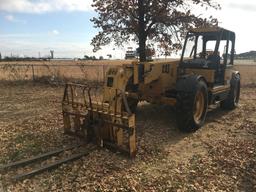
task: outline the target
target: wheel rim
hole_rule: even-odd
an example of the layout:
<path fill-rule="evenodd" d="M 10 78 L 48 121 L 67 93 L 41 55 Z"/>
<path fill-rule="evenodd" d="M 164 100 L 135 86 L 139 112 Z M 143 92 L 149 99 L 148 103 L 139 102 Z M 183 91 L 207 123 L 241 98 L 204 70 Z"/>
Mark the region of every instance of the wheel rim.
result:
<path fill-rule="evenodd" d="M 204 95 L 202 91 L 198 91 L 195 98 L 194 109 L 194 119 L 197 124 L 199 124 L 202 118 L 203 113 L 204 109 L 205 102 Z"/>

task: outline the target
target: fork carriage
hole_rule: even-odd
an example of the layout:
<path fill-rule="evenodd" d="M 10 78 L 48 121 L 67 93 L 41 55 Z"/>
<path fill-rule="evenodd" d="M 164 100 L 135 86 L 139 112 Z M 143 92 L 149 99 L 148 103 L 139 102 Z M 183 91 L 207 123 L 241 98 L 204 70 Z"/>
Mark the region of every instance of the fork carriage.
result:
<path fill-rule="evenodd" d="M 98 146 L 113 148 L 128 153 L 132 157 L 134 157 L 136 153 L 135 122 L 135 115 L 131 113 L 128 105 L 126 96 L 124 92 L 118 89 L 112 90 L 115 94 L 113 98 L 113 102 L 104 102 L 102 96 L 98 87 L 90 87 L 86 85 L 68 83 L 65 87 L 62 103 L 64 126 L 64 131 L 66 134 L 75 135 L 84 138 L 88 142 L 96 142 Z M 126 110 L 121 110 L 122 105 Z"/>

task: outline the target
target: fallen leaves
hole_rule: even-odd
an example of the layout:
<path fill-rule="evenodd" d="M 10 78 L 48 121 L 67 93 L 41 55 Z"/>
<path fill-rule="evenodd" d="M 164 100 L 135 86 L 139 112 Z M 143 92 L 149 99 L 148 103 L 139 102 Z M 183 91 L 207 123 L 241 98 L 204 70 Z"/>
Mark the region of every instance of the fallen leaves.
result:
<path fill-rule="evenodd" d="M 228 113 L 218 109 L 208 114 L 206 125 L 200 130 L 192 134 L 182 134 L 177 130 L 175 122 L 175 111 L 165 106 L 150 105 L 145 103 L 140 104 L 136 117 L 138 149 L 137 157 L 133 160 L 105 149 L 96 150 L 77 161 L 63 165 L 56 170 L 44 173 L 17 183 L 8 182 L 6 179 L 9 175 L 2 173 L 4 187 L 9 191 L 222 191 L 256 191 L 256 140 L 255 136 L 256 132 L 255 112 L 256 102 L 255 91 L 251 87 L 242 90 L 241 106 L 237 109 Z M 39 85 L 26 84 L 28 85 L 0 85 L 0 103 L 1 107 L 0 126 L 0 164 L 29 157 L 74 142 L 75 138 L 63 135 L 61 108 L 62 88 Z M 61 157 L 53 157 L 49 162 L 54 160 Z M 29 170 L 32 168 L 28 167 L 23 170 Z"/>

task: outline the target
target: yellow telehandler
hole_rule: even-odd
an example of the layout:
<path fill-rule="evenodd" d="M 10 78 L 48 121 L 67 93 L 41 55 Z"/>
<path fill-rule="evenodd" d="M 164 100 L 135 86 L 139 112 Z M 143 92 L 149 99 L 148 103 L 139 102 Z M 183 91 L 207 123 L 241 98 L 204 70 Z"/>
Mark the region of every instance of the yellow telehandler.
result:
<path fill-rule="evenodd" d="M 181 131 L 191 132 L 196 130 L 203 125 L 206 117 L 208 106 L 213 104 L 220 103 L 220 106 L 225 109 L 234 109 L 238 104 L 240 92 L 240 76 L 239 72 L 233 69 L 235 46 L 235 33 L 231 31 L 218 27 L 212 27 L 210 28 L 198 28 L 190 30 L 187 34 L 180 59 L 176 60 L 163 61 L 141 62 L 135 61 L 127 65 L 112 67 L 107 71 L 103 88 L 94 87 L 70 83 L 66 84 L 62 103 L 63 109 L 64 129 L 65 133 L 73 134 L 94 142 L 101 146 L 113 148 L 127 153 L 133 158 L 136 154 L 136 143 L 135 112 L 138 101 L 146 101 L 151 103 L 172 105 L 176 108 L 177 118 L 177 125 Z"/>

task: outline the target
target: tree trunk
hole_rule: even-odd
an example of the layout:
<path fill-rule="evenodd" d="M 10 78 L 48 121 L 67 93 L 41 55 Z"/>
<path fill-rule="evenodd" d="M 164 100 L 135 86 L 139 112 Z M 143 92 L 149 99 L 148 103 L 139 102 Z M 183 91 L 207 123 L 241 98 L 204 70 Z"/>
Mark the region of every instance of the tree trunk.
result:
<path fill-rule="evenodd" d="M 146 61 L 146 43 L 147 37 L 145 29 L 145 13 L 144 0 L 138 0 L 138 4 L 139 20 L 139 50 L 140 62 L 142 62 Z"/>
<path fill-rule="evenodd" d="M 146 38 L 143 36 L 142 35 L 139 39 L 139 52 L 140 50 L 139 54 L 140 58 L 140 62 L 142 62 L 146 61 Z"/>

